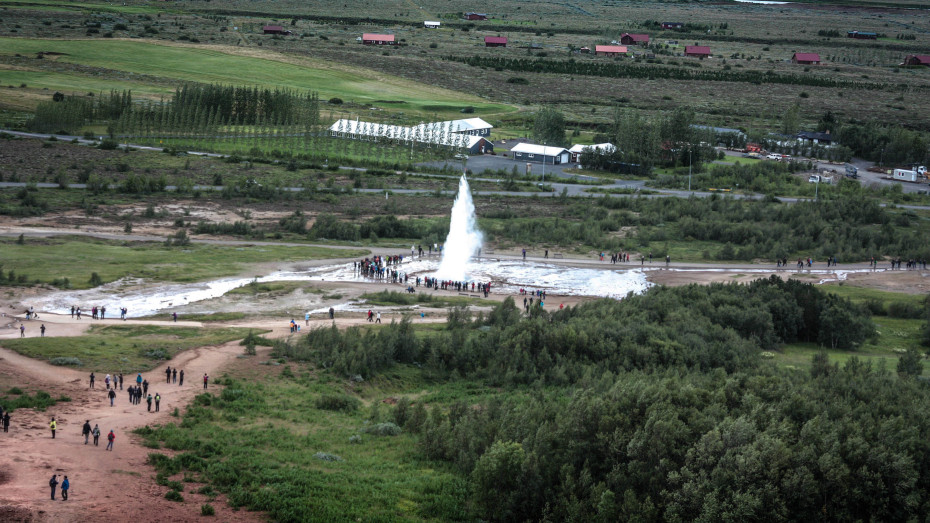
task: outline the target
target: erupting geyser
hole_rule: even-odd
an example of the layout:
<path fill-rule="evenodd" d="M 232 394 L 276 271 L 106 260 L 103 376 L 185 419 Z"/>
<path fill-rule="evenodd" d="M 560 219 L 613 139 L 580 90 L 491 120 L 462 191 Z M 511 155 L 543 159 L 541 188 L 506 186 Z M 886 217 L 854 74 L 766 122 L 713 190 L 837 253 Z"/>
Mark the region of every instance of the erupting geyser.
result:
<path fill-rule="evenodd" d="M 442 257 L 440 265 L 435 274 L 436 278 L 442 280 L 465 281 L 468 262 L 480 249 L 484 238 L 477 226 L 475 210 L 467 180 L 463 173 L 459 183 L 459 190 L 451 212 L 451 218 L 450 229 L 442 250 Z"/>

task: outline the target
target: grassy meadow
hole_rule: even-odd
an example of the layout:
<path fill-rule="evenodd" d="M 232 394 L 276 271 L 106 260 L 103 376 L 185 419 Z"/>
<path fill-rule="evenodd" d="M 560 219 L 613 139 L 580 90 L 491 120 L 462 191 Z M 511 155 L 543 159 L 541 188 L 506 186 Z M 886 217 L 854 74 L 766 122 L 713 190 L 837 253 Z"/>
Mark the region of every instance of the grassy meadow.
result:
<path fill-rule="evenodd" d="M 139 325 L 93 325 L 84 335 L 77 337 L 56 337 L 52 325 L 45 337 L 34 337 L 19 339 L 4 340 L 3 346 L 24 355 L 49 362 L 54 365 L 63 365 L 78 369 L 95 372 L 99 376 L 105 373 L 132 373 L 148 371 L 185 350 L 198 347 L 216 345 L 243 338 L 248 334 L 249 328 L 209 328 Z M 30 329 L 38 329 L 35 321 Z"/>
<path fill-rule="evenodd" d="M 368 250 L 274 245 L 248 245 L 232 246 L 201 244 L 193 244 L 182 247 L 167 247 L 161 243 L 123 242 L 80 237 L 58 237 L 47 239 L 29 239 L 20 245 L 15 238 L 0 239 L 3 251 L 2 270 L 26 276 L 29 282 L 36 280 L 43 282 L 68 279 L 72 288 L 91 288 L 91 273 L 97 273 L 101 284 L 129 276 L 158 281 L 190 282 L 240 274 L 252 263 L 295 261 L 331 258 L 350 258 L 366 254 Z"/>

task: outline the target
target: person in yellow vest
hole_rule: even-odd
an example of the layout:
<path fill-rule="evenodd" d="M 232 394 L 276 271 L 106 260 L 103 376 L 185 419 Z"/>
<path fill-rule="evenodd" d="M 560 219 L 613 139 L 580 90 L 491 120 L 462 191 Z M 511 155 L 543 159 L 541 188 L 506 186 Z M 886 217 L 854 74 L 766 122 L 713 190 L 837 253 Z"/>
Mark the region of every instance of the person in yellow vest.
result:
<path fill-rule="evenodd" d="M 55 437 L 57 427 L 57 423 L 54 417 L 52 417 L 49 425 L 51 430 L 52 438 L 53 440 Z"/>

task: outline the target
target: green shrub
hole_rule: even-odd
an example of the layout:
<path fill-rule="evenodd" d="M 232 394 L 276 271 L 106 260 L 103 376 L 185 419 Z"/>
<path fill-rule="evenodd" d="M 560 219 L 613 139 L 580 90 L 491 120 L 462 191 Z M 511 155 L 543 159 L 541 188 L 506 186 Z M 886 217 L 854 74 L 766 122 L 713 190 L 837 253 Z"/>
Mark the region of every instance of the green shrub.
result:
<path fill-rule="evenodd" d="M 50 359 L 50 364 L 58 366 L 81 366 L 82 364 L 81 359 L 74 357 L 57 357 Z"/>
<path fill-rule="evenodd" d="M 401 434 L 402 430 L 399 426 L 391 422 L 386 422 L 384 423 L 379 423 L 365 427 L 363 431 L 367 433 L 382 436 L 395 436 Z"/>
<path fill-rule="evenodd" d="M 215 511 L 214 507 L 210 504 L 204 504 L 202 505 L 201 506 L 201 515 L 204 516 L 213 516 L 215 515 Z"/>
<path fill-rule="evenodd" d="M 339 411 L 355 411 L 361 406 L 361 402 L 357 398 L 344 394 L 323 394 L 317 398 L 314 402 L 315 407 L 322 410 Z"/>
<path fill-rule="evenodd" d="M 166 493 L 164 497 L 169 500 L 183 503 L 184 499 L 181 493 L 175 490 L 171 490 Z"/>

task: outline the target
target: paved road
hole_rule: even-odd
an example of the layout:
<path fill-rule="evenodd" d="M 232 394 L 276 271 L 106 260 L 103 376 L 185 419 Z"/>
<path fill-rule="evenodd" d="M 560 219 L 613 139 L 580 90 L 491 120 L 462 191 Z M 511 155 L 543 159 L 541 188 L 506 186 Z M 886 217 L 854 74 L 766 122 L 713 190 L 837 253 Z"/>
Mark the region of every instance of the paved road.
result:
<path fill-rule="evenodd" d="M 526 197 L 550 197 L 559 196 L 564 192 L 567 196 L 578 197 L 601 197 L 607 194 L 603 192 L 589 192 L 589 189 L 599 188 L 608 190 L 622 188 L 634 189 L 634 194 L 611 194 L 616 197 L 630 197 L 635 196 L 649 198 L 680 197 L 685 198 L 692 196 L 704 198 L 721 193 L 653 188 L 646 188 L 644 180 L 615 180 L 615 183 L 595 186 L 572 183 L 546 182 L 553 187 L 553 192 L 499 191 L 472 191 L 475 196 L 488 196 L 492 195 Z M 26 138 L 46 139 L 53 136 L 65 141 L 75 141 L 87 145 L 94 145 L 97 141 L 69 135 L 56 135 L 5 130 L 0 129 L 2 132 Z M 763 194 L 749 193 L 726 193 L 728 197 L 751 200 L 764 198 Z M 162 152 L 164 148 L 121 143 L 120 147 Z M 424 177 L 447 178 L 457 179 L 458 175 L 447 175 L 415 172 L 407 174 Z M 434 191 L 407 189 L 390 189 L 389 192 L 399 194 L 421 194 Z M 225 186 L 196 185 L 193 190 L 208 191 L 222 191 Z M 513 160 L 498 157 L 480 156 L 468 158 L 468 163 L 480 159 L 484 161 L 489 158 L 514 164 Z M 220 158 L 229 157 L 223 154 L 190 151 L 186 154 Z M 9 188 L 24 187 L 27 183 L 17 182 L 0 182 L 0 188 Z M 379 189 L 354 189 L 360 193 L 383 194 L 389 191 Z M 780 202 L 793 203 L 811 200 L 806 198 L 795 198 L 779 197 Z M 930 206 L 918 205 L 897 205 L 897 207 L 911 209 L 930 209 Z M 35 186 L 41 188 L 58 188 L 59 184 L 49 183 L 36 183 Z M 472 180 L 498 182 L 501 178 L 471 177 Z M 86 189 L 86 184 L 68 184 L 68 189 Z M 304 191 L 303 187 L 286 187 L 282 190 L 293 192 Z M 556 172 L 563 178 L 573 178 L 577 176 L 560 171 Z M 364 168 L 340 166 L 340 169 L 366 171 Z M 454 195 L 456 191 L 440 191 L 441 194 Z M 728 155 L 734 156 L 743 154 L 727 150 Z M 176 191 L 176 186 L 166 186 L 167 191 Z M 639 194 L 643 190 L 649 190 L 654 194 Z M 560 168 L 568 168 L 574 164 L 566 164 Z M 860 174 L 865 170 L 860 167 Z M 110 188 L 117 187 L 111 183 Z"/>

